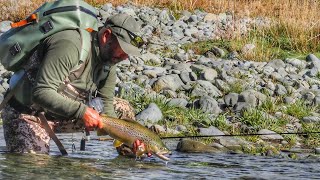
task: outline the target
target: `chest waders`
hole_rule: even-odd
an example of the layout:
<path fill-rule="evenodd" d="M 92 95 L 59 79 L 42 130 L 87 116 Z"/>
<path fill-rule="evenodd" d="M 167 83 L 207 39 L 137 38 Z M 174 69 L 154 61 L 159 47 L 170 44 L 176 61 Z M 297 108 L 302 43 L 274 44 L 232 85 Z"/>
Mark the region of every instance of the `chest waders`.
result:
<path fill-rule="evenodd" d="M 58 32 L 66 30 L 78 30 L 81 36 L 81 47 L 79 65 L 72 70 L 68 78 L 76 78 L 80 76 L 85 68 L 87 58 L 91 48 L 91 32 L 98 31 L 97 10 L 82 0 L 57 0 L 57 1 L 45 3 L 35 11 L 27 18 L 21 21 L 11 24 L 12 28 L 0 36 L 0 59 L 1 63 L 7 70 L 11 71 L 20 72 L 17 80 L 16 78 L 15 86 L 11 87 L 9 92 L 6 95 L 0 105 L 0 109 L 1 111 L 4 107 L 15 94 L 24 78 L 26 78 L 26 73 L 27 69 L 23 69 L 23 66 L 42 40 Z M 43 113 L 40 113 L 39 116 L 44 127 L 50 137 L 57 145 L 62 155 L 67 155 L 67 152 L 55 134 L 50 127 Z"/>

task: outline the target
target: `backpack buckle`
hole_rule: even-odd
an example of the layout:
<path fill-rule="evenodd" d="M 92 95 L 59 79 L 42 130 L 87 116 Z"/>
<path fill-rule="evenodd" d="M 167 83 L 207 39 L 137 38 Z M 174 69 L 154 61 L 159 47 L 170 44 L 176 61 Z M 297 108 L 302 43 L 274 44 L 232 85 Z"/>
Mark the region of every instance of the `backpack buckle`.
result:
<path fill-rule="evenodd" d="M 40 26 L 44 33 L 45 34 L 52 30 L 54 27 L 52 22 L 50 21 L 45 22 L 44 24 Z"/>
<path fill-rule="evenodd" d="M 19 53 L 21 52 L 21 48 L 18 42 L 16 42 L 9 50 L 10 54 L 13 56 L 14 56 Z"/>

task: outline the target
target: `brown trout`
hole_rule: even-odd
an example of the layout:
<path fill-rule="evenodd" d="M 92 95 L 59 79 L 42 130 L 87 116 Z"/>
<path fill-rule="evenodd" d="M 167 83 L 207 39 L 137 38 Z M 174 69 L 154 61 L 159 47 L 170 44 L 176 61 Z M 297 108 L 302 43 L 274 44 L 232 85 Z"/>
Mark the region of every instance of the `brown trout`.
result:
<path fill-rule="evenodd" d="M 164 155 L 170 153 L 169 150 L 161 140 L 159 136 L 137 122 L 132 120 L 126 120 L 115 118 L 109 117 L 105 115 L 101 115 L 103 124 L 103 128 L 97 131 L 98 135 L 102 135 L 107 134 L 111 137 L 125 144 L 131 148 L 133 144 L 137 138 L 145 144 L 145 149 L 138 149 L 136 155 L 139 157 L 144 154 L 151 153 L 163 160 L 167 161 L 171 160 Z"/>

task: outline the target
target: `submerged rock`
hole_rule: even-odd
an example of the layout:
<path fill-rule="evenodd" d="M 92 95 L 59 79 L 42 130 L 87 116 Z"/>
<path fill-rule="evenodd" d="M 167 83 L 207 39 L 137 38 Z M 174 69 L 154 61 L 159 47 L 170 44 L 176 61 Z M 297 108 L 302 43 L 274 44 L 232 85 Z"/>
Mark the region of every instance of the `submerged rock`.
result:
<path fill-rule="evenodd" d="M 196 153 L 210 153 L 219 152 L 221 151 L 211 146 L 205 145 L 204 143 L 197 141 L 186 139 L 182 139 L 184 140 L 180 140 L 177 146 L 177 148 L 176 150 L 181 152 Z"/>

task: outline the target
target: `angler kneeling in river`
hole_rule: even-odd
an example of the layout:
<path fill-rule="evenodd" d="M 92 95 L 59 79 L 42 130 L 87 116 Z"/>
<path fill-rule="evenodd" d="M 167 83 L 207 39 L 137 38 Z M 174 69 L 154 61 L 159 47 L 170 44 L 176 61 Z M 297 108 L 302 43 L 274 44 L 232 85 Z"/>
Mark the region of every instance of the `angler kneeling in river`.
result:
<path fill-rule="evenodd" d="M 114 108 L 114 104 L 117 111 L 127 111 L 122 109 L 122 105 L 128 105 L 123 101 L 114 98 L 116 79 L 116 64 L 128 58 L 128 55 L 140 56 L 140 48 L 143 43 L 142 38 L 137 35 L 142 25 L 132 17 L 124 14 L 118 14 L 107 19 L 103 27 L 97 32 L 92 32 L 91 37 L 92 45 L 88 56 L 84 64 L 79 65 L 79 59 L 81 47 L 81 34 L 76 30 L 66 30 L 53 34 L 42 41 L 37 47 L 30 57 L 25 67 L 26 73 L 19 85 L 13 97 L 2 111 L 2 115 L 5 139 L 7 148 L 10 152 L 23 152 L 48 153 L 50 137 L 39 120 L 38 113 L 44 111 L 46 119 L 53 122 L 49 125 L 56 131 L 65 130 L 69 128 L 82 131 L 85 126 L 85 130 L 90 130 L 102 128 L 103 124 L 99 113 L 105 114 L 111 117 L 117 117 Z M 123 152 L 121 147 L 117 149 L 120 154 L 131 154 L 131 148 L 126 148 Z M 122 112 L 125 118 L 134 118 L 133 112 Z M 94 101 L 96 105 L 95 109 L 90 106 Z M 101 105 L 100 109 L 96 104 Z"/>

